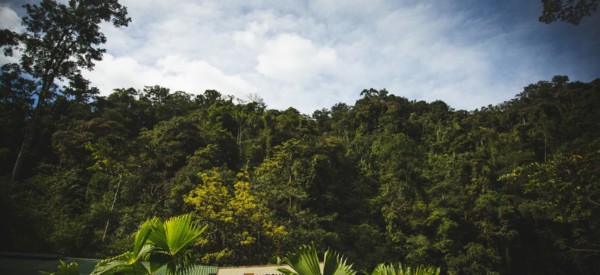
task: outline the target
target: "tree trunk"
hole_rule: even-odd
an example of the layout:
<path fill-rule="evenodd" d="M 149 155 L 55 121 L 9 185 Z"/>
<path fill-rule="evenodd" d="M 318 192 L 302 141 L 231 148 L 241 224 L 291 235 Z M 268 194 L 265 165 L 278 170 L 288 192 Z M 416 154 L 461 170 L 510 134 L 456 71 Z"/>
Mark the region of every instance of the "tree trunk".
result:
<path fill-rule="evenodd" d="M 29 149 L 31 145 L 34 133 L 33 126 L 33 121 L 28 128 L 25 133 L 25 135 L 18 154 L 12 171 L 11 180 L 13 182 L 20 180 L 20 176 L 21 168 L 25 155 L 29 153 Z"/>
<path fill-rule="evenodd" d="M 14 164 L 11 176 L 11 181 L 15 182 L 21 179 L 21 173 L 23 161 L 28 154 L 30 150 L 31 144 L 35 135 L 36 126 L 39 118 L 40 113 L 46 98 L 47 93 L 40 93 L 40 96 L 38 98 L 38 103 L 34 110 L 31 121 L 27 127 L 24 136 L 20 149 Z M 43 86 L 42 89 L 46 89 Z"/>
<path fill-rule="evenodd" d="M 120 174 L 118 183 L 113 200 L 111 205 L 110 212 L 112 213 L 113 210 L 116 203 L 122 180 L 122 176 Z M 109 226 L 110 220 L 110 216 L 107 220 L 102 237 L 101 242 L 104 242 Z"/>
<path fill-rule="evenodd" d="M 52 72 L 47 72 L 52 68 L 48 68 L 48 69 L 42 80 L 42 84 L 43 83 L 38 95 L 38 102 L 34 109 L 31 121 L 28 126 L 24 136 L 23 142 L 21 146 L 14 165 L 11 177 L 11 181 L 14 182 L 20 180 L 21 173 L 23 160 L 24 160 L 27 154 L 29 154 L 29 150 L 35 134 L 36 127 L 41 111 L 50 92 L 50 88 L 53 84 L 56 77 L 56 72 L 62 63 L 63 62 L 58 62 L 54 67 Z M 65 57 L 65 53 L 63 53 L 63 58 Z"/>

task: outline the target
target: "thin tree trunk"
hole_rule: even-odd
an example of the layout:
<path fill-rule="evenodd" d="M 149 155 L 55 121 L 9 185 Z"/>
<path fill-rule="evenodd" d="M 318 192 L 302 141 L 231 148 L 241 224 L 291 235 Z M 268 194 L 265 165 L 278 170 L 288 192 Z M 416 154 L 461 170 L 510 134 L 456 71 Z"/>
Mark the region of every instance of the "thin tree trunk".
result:
<path fill-rule="evenodd" d="M 110 213 L 112 213 L 113 210 L 116 203 L 122 180 L 122 176 L 120 174 L 119 177 L 118 183 L 110 209 Z M 109 226 L 110 222 L 110 216 L 107 220 L 102 237 L 101 241 L 104 242 Z"/>
<path fill-rule="evenodd" d="M 38 98 L 38 103 L 35 108 L 33 113 L 32 118 L 25 132 L 23 141 L 21 145 L 20 149 L 14 164 L 11 176 L 12 183 L 21 179 L 21 173 L 23 161 L 28 154 L 30 150 L 31 144 L 35 135 L 36 126 L 42 109 L 46 99 L 47 92 L 43 92 L 45 93 L 40 93 L 40 96 Z M 42 91 L 45 91 L 48 87 L 44 86 Z"/>
<path fill-rule="evenodd" d="M 23 161 L 28 153 L 32 143 L 40 113 L 50 92 L 50 88 L 54 83 L 58 70 L 66 58 L 66 50 L 63 49 L 61 59 L 57 63 L 49 65 L 45 69 L 45 73 L 42 78 L 42 85 L 38 95 L 38 102 L 34 109 L 31 121 L 25 133 L 24 138 L 15 162 L 11 176 L 11 181 L 14 182 L 20 180 L 21 169 Z M 59 48 L 63 42 L 65 35 L 64 33 L 56 47 Z"/>
<path fill-rule="evenodd" d="M 32 121 L 29 126 L 28 126 L 22 143 L 17 158 L 13 167 L 11 178 L 12 183 L 13 182 L 18 181 L 20 178 L 21 167 L 26 154 L 28 154 L 33 138 L 34 132 L 32 128 L 34 128 L 33 125 L 33 121 Z"/>
<path fill-rule="evenodd" d="M 110 219 L 107 219 L 107 221 L 104 229 L 102 238 L 101 242 L 103 243 L 105 239 L 109 225 L 110 221 Z"/>
<path fill-rule="evenodd" d="M 548 162 L 547 161 L 547 134 L 545 129 L 544 131 L 544 163 Z"/>

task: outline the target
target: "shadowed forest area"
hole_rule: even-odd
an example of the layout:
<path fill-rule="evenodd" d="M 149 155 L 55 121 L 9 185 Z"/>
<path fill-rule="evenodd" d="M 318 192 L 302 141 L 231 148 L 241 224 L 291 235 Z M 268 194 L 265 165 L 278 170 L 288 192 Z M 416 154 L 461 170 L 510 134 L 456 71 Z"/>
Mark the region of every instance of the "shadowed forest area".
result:
<path fill-rule="evenodd" d="M 186 224 L 201 224 L 203 233 L 189 256 L 199 264 L 218 266 L 265 264 L 302 246 L 313 255 L 329 248 L 344 254 L 357 270 L 370 270 L 380 263 L 402 263 L 406 265 L 440 267 L 443 274 L 594 274 L 600 267 L 600 78 L 586 83 L 559 76 L 527 86 L 511 100 L 470 111 L 456 110 L 442 101 L 425 102 L 394 95 L 386 90 L 365 89 L 353 105 L 342 103 L 306 115 L 293 108 L 285 110 L 269 109 L 260 97 L 244 101 L 210 89 L 199 95 L 158 86 L 116 89 L 105 97 L 80 74 L 101 59 L 104 50 L 97 47 L 107 41 L 97 25 L 109 21 L 116 27 L 125 27 L 131 20 L 117 0 L 95 1 L 69 1 L 69 6 L 46 0 L 39 5 L 25 5 L 28 16 L 23 19 L 24 34 L 0 29 L 0 43 L 7 57 L 20 50 L 20 62 L 3 64 L 0 76 L 0 221 L 0 251 L 61 254 L 73 257 L 106 258 L 130 249 L 132 234 L 149 218 L 148 228 L 159 228 L 159 220 L 185 214 Z M 558 20 L 556 15 L 547 15 L 546 21 Z M 580 22 L 566 14 L 567 21 Z"/>
<path fill-rule="evenodd" d="M 21 97 L 2 100 L 2 194 L 2 248 L 14 251 L 57 253 L 71 256 L 103 258 L 128 249 L 131 233 L 150 216 L 168 217 L 191 211 L 199 223 L 209 227 L 194 252 L 199 263 L 218 265 L 260 264 L 310 242 L 323 249 L 329 247 L 342 253 L 359 267 L 370 268 L 383 261 L 440 266 L 444 270 L 468 274 L 489 271 L 527 273 L 592 273 L 600 267 L 600 190 L 598 170 L 600 166 L 600 79 L 590 83 L 570 82 L 562 75 L 552 79 L 529 85 L 511 101 L 469 112 L 453 109 L 442 102 L 412 101 L 381 90 L 364 90 L 354 105 L 338 104 L 307 116 L 291 108 L 283 111 L 269 109 L 259 100 L 246 102 L 212 91 L 196 96 L 156 86 L 139 89 L 117 89 L 108 97 L 94 96 L 84 99 L 60 95 L 51 100 L 41 115 L 31 151 L 24 164 L 21 179 L 10 182 L 11 171 L 31 108 Z"/>

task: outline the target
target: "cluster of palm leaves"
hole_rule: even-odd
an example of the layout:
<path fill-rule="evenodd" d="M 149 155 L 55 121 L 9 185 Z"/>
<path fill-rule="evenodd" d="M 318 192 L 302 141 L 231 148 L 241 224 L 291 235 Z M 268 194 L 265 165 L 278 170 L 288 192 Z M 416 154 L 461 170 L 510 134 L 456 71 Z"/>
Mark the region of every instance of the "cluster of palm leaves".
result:
<path fill-rule="evenodd" d="M 391 264 L 379 264 L 371 274 L 372 275 L 439 275 L 441 271 L 440 268 L 425 267 L 419 266 L 413 269 L 410 266 L 404 267 L 399 263 L 397 267 Z"/>
<path fill-rule="evenodd" d="M 192 223 L 190 214 L 183 215 L 171 218 L 163 222 L 156 218 L 151 219 L 143 223 L 135 235 L 133 250 L 124 253 L 118 256 L 101 261 L 96 267 L 91 275 L 120 274 L 181 274 L 193 267 L 190 253 L 186 248 L 195 243 L 206 227 L 200 227 Z"/>
<path fill-rule="evenodd" d="M 40 271 L 41 274 L 50 275 L 80 275 L 80 270 L 77 262 L 72 262 L 67 264 L 67 263 L 59 259 L 60 263 L 58 266 L 58 271 L 56 272 L 50 272 Z"/>
<path fill-rule="evenodd" d="M 284 268 L 279 268 L 278 270 L 286 275 L 354 275 L 357 273 L 352 268 L 352 264 L 347 264 L 346 259 L 337 253 L 330 250 L 327 250 L 324 254 L 324 258 L 322 271 L 316 249 L 314 246 L 304 245 L 294 253 L 289 254 L 284 258 L 283 262 L 287 264 L 292 269 Z"/>
<path fill-rule="evenodd" d="M 194 265 L 188 248 L 195 243 L 206 228 L 198 226 L 192 223 L 192 218 L 190 214 L 187 214 L 171 218 L 163 222 L 156 218 L 148 220 L 142 224 L 135 235 L 133 249 L 115 257 L 100 261 L 93 271 L 91 275 L 128 274 L 184 274 L 193 273 Z M 296 252 L 288 254 L 282 261 L 290 267 L 277 269 L 286 275 L 356 275 L 357 273 L 342 255 L 329 249 L 324 253 L 322 262 L 320 262 L 315 245 L 306 245 L 299 248 Z M 410 267 L 379 264 L 370 275 L 440 275 L 440 269 L 418 267 L 414 269 Z M 76 263 L 69 265 L 61 261 L 58 272 L 48 274 L 79 274 Z M 369 275 L 368 273 L 363 271 L 364 275 Z"/>
<path fill-rule="evenodd" d="M 291 268 L 279 268 L 278 270 L 286 275 L 356 275 L 357 271 L 353 270 L 352 265 L 347 263 L 347 259 L 335 252 L 328 250 L 324 253 L 322 265 L 320 263 L 315 246 L 303 246 L 294 253 L 288 255 L 282 260 Z M 440 268 L 418 267 L 413 269 L 410 267 L 404 267 L 399 263 L 397 267 L 391 264 L 379 264 L 370 275 L 440 275 Z M 363 271 L 365 275 L 369 274 Z"/>

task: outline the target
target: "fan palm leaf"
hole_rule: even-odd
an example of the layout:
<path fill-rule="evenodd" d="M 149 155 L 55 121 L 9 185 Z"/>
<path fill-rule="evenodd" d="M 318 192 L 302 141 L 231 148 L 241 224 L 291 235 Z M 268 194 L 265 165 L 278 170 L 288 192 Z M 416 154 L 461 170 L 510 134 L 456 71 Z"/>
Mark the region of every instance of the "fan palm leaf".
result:
<path fill-rule="evenodd" d="M 439 275 L 441 271 L 440 268 L 424 267 L 420 266 L 412 270 L 411 267 L 404 267 L 399 263 L 397 268 L 391 264 L 388 265 L 384 264 L 379 264 L 370 275 Z"/>
<path fill-rule="evenodd" d="M 323 275 L 353 275 L 357 273 L 352 268 L 352 264 L 347 264 L 347 260 L 342 256 L 336 252 L 329 250 L 327 250 L 324 255 L 323 271 Z"/>
<path fill-rule="evenodd" d="M 154 246 L 153 250 L 153 254 L 162 254 L 157 257 L 158 261 L 151 261 L 153 271 L 159 271 L 165 274 L 174 274 L 185 269 L 191 265 L 189 254 L 185 249 L 196 242 L 207 227 L 200 227 L 193 223 L 191 214 L 187 214 L 173 217 L 164 222 L 156 222 L 148 238 L 148 242 Z"/>
<path fill-rule="evenodd" d="M 201 228 L 192 223 L 192 219 L 190 214 L 183 215 L 171 218 L 164 222 L 156 218 L 149 219 L 141 225 L 135 235 L 133 249 L 118 256 L 101 261 L 96 267 L 92 273 L 93 275 L 116 274 L 178 274 L 186 271 L 193 267 L 190 262 L 186 248 L 195 243 L 201 234 L 205 231 L 206 227 Z"/>
<path fill-rule="evenodd" d="M 352 265 L 346 264 L 346 259 L 337 253 L 329 250 L 325 251 L 322 273 L 316 249 L 314 246 L 308 246 L 304 245 L 296 252 L 286 256 L 283 261 L 289 265 L 290 269 L 286 268 L 278 268 L 279 271 L 287 275 L 353 275 L 357 273 L 352 269 Z"/>
<path fill-rule="evenodd" d="M 201 228 L 192 223 L 191 216 L 190 214 L 184 214 L 184 215 L 173 217 L 162 223 L 157 223 L 149 236 L 149 241 L 156 245 L 156 250 L 171 256 L 175 256 L 183 249 L 194 243 L 206 228 L 206 226 Z"/>
<path fill-rule="evenodd" d="M 291 270 L 286 268 L 279 268 L 278 270 L 283 273 L 287 275 L 320 275 L 320 269 L 318 257 L 315 246 L 310 246 L 306 245 L 298 249 L 295 253 L 289 254 L 284 258 L 284 262 L 290 266 Z"/>

